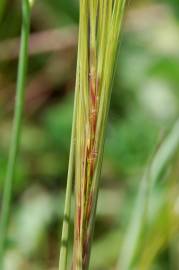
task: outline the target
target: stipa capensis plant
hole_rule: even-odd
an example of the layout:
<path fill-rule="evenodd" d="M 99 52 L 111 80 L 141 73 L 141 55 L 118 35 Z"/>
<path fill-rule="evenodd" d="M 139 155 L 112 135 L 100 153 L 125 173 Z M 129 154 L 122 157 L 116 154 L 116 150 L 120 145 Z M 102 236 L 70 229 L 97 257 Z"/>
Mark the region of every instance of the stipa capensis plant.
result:
<path fill-rule="evenodd" d="M 22 18 L 21 37 L 21 41 L 19 59 L 17 81 L 16 93 L 15 106 L 14 117 L 13 122 L 12 135 L 9 152 L 6 176 L 5 178 L 2 199 L 2 203 L 0 219 L 0 270 L 4 270 L 3 266 L 5 245 L 6 240 L 7 236 L 7 230 L 10 212 L 10 207 L 12 194 L 12 190 L 14 177 L 17 158 L 19 150 L 21 136 L 22 124 L 25 90 L 26 78 L 28 59 L 29 36 L 30 28 L 30 24 L 31 10 L 34 0 L 21 0 L 22 8 Z M 2 6 L 4 7 L 6 1 L 2 0 Z M 0 8 L 0 17 L 1 15 L 1 7 Z"/>
<path fill-rule="evenodd" d="M 94 227 L 97 201 L 103 156 L 106 126 L 110 102 L 111 89 L 119 38 L 125 5 L 126 0 L 80 0 L 80 11 L 79 34 L 75 100 L 73 122 L 70 158 L 67 185 L 67 190 L 65 208 L 65 216 L 63 226 L 59 270 L 67 269 L 67 253 L 68 249 L 67 242 L 69 238 L 69 224 L 71 197 L 72 187 L 73 167 L 75 171 L 75 203 L 74 226 L 74 236 L 72 266 L 72 270 L 79 270 L 88 269 L 92 239 Z"/>

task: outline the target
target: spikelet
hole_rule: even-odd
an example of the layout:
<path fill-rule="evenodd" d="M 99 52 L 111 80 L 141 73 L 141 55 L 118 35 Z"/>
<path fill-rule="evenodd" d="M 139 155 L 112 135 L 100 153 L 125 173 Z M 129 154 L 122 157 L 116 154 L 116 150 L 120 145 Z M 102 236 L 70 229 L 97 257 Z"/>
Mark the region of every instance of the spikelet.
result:
<path fill-rule="evenodd" d="M 77 93 L 77 103 L 75 125 L 75 140 L 76 142 L 75 149 L 75 219 L 73 258 L 72 270 L 84 270 L 88 269 L 89 260 L 90 256 L 91 242 L 94 227 L 97 197 L 98 193 L 103 153 L 106 124 L 109 108 L 112 82 L 119 37 L 125 4 L 125 0 L 80 0 L 80 15 L 79 38 L 79 45 L 77 71 L 76 89 Z"/>

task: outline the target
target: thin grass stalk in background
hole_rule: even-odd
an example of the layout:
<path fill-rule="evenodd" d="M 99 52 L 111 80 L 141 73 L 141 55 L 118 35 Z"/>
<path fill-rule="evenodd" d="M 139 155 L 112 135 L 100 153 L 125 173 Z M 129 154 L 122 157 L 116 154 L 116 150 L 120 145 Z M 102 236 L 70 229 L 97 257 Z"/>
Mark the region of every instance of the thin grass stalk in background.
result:
<path fill-rule="evenodd" d="M 24 104 L 25 86 L 27 69 L 28 51 L 30 24 L 31 4 L 29 0 L 22 0 L 22 22 L 21 39 L 21 43 L 19 60 L 18 71 L 17 84 L 16 95 L 15 110 L 13 124 L 12 135 L 9 153 L 6 178 L 5 177 L 4 185 L 2 201 L 2 205 L 0 221 L 0 270 L 4 269 L 3 268 L 3 260 L 4 254 L 5 244 L 7 233 L 7 229 L 10 211 L 10 206 L 12 194 L 12 187 L 13 183 L 16 164 L 17 155 L 18 155 L 20 141 L 22 124 L 22 120 Z"/>
<path fill-rule="evenodd" d="M 129 226 L 126 232 L 124 240 L 120 254 L 117 269 L 120 270 L 129 270 L 134 268 L 132 267 L 135 257 L 140 240 L 141 234 L 145 225 L 146 217 L 147 213 L 145 212 L 150 210 L 151 198 L 154 187 L 163 171 L 167 166 L 175 154 L 178 149 L 179 145 L 179 120 L 177 120 L 174 126 L 158 150 L 150 165 L 146 170 L 139 188 L 131 218 L 129 222 Z"/>
<path fill-rule="evenodd" d="M 2 21 L 5 9 L 6 4 L 6 0 L 1 0 L 0 3 L 0 24 Z"/>
<path fill-rule="evenodd" d="M 119 37 L 125 4 L 125 0 L 80 0 L 80 18 L 79 41 L 78 63 L 79 67 L 77 70 L 77 84 L 76 91 L 78 92 L 77 107 L 75 125 L 75 136 L 76 140 L 75 149 L 75 221 L 74 235 L 73 256 L 72 266 L 73 270 L 87 270 L 89 264 L 91 245 L 95 220 L 97 197 L 101 172 L 106 127 L 110 101 L 112 81 Z"/>

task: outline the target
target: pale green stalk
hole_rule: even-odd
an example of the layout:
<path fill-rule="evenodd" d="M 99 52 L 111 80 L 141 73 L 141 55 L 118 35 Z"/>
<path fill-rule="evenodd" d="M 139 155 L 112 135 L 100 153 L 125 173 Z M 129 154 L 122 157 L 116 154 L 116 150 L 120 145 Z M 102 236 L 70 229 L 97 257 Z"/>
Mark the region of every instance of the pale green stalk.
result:
<path fill-rule="evenodd" d="M 75 177 L 76 199 L 74 243 L 73 258 L 73 270 L 87 270 L 89 266 L 90 253 L 91 249 L 91 243 L 95 220 L 96 206 L 103 155 L 106 128 L 109 109 L 112 83 L 117 49 L 120 30 L 124 11 L 125 1 L 111 0 L 80 0 L 80 15 L 84 14 L 80 22 L 80 45 L 79 56 L 80 60 L 79 81 L 79 95 L 76 125 Z M 90 65 L 86 69 L 86 63 Z M 89 60 L 87 57 L 89 54 Z"/>
<path fill-rule="evenodd" d="M 69 161 L 67 178 L 66 193 L 65 200 L 64 215 L 62 229 L 61 244 L 59 262 L 59 270 L 65 270 L 67 269 L 68 257 L 69 249 L 68 251 L 69 245 L 70 224 L 71 208 L 71 204 L 73 187 L 73 183 L 74 165 L 74 158 L 76 134 L 75 129 L 76 121 L 77 103 L 78 97 L 78 93 L 75 89 L 74 108 L 73 112 L 72 129 L 71 137 L 70 150 Z M 76 85 L 78 85 L 79 80 L 77 75 L 77 81 Z M 77 71 L 79 68 L 77 63 L 77 65 Z M 78 75 L 78 70 L 77 73 Z"/>
<path fill-rule="evenodd" d="M 4 183 L 3 195 L 2 200 L 2 205 L 0 223 L 0 270 L 3 270 L 3 264 L 5 244 L 7 233 L 8 222 L 10 213 L 10 206 L 12 194 L 12 189 L 15 171 L 17 155 L 18 155 L 21 134 L 22 120 L 24 104 L 25 86 L 27 69 L 28 51 L 29 36 L 30 26 L 30 19 L 31 9 L 30 5 L 29 0 L 22 0 L 22 22 L 21 41 L 19 61 L 18 70 L 17 84 L 16 95 L 15 110 L 13 124 L 12 135 L 9 154 L 6 177 Z"/>
<path fill-rule="evenodd" d="M 77 85 L 76 91 L 79 92 L 78 107 L 77 113 L 76 132 L 76 144 L 75 167 L 75 180 L 76 178 L 75 187 L 75 202 L 77 209 L 82 204 L 83 198 L 84 193 L 83 192 L 84 187 L 81 181 L 83 172 L 81 168 L 83 161 L 83 155 L 81 155 L 82 148 L 85 144 L 84 137 L 80 135 L 88 131 L 84 131 L 85 120 L 89 116 L 88 105 L 88 95 L 86 90 L 88 89 L 88 38 L 87 40 L 88 34 L 88 0 L 83 0 L 85 1 L 80 1 L 80 17 L 79 40 L 79 50 L 78 55 L 80 64 L 79 69 L 77 76 L 79 76 L 79 85 Z M 82 236 L 82 230 L 80 232 L 77 239 L 74 238 L 74 245 L 75 247 L 73 253 L 73 258 L 79 258 L 76 260 L 81 261 L 82 246 L 80 240 Z M 75 228 L 77 228 L 78 216 L 76 211 L 75 218 Z M 80 196 L 80 200 L 76 199 Z M 85 72 L 81 72 L 82 69 Z M 84 210 L 82 206 L 82 211 Z M 75 235 L 78 233 L 76 231 Z"/>
<path fill-rule="evenodd" d="M 98 159 L 97 160 L 96 168 L 93 181 L 94 185 L 94 189 L 95 207 L 93 208 L 91 220 L 90 225 L 91 229 L 90 229 L 93 233 L 94 227 L 94 219 L 96 211 L 97 200 L 98 196 L 99 182 L 100 178 L 103 159 L 104 146 L 105 140 L 105 134 L 107 123 L 109 109 L 110 105 L 110 101 L 112 86 L 112 82 L 114 71 L 116 53 L 111 53 L 116 51 L 118 43 L 119 33 L 120 32 L 118 32 L 116 40 L 113 40 L 109 38 L 109 42 L 107 47 L 106 49 L 105 62 L 106 66 L 104 66 L 104 70 L 105 70 L 106 67 L 106 73 L 104 72 L 105 76 L 107 73 L 109 77 L 104 77 L 102 82 L 101 91 L 108 91 L 108 93 L 104 93 L 100 95 L 102 96 L 101 101 L 102 103 L 99 110 L 99 117 L 98 122 L 99 126 L 97 126 L 97 141 L 99 145 Z M 124 12 L 125 2 L 125 1 L 121 2 L 119 1 L 121 6 L 120 7 L 121 16 L 118 22 L 120 24 L 116 25 L 115 31 L 119 31 L 121 28 L 121 24 Z M 116 35 L 113 33 L 111 33 L 111 35 Z M 113 22 L 112 20 L 111 24 L 112 26 Z M 110 43 L 113 41 L 115 43 Z M 108 74 L 107 72 L 108 69 Z M 92 239 L 92 234 L 91 237 Z"/>
<path fill-rule="evenodd" d="M 79 79 L 80 59 L 79 54 L 81 46 L 80 41 L 80 34 L 79 32 L 78 53 L 76 77 L 76 85 L 75 89 L 74 106 L 73 112 L 72 129 L 71 137 L 70 150 L 69 161 L 67 178 L 66 193 L 65 200 L 64 215 L 62 228 L 61 245 L 60 249 L 59 266 L 59 270 L 66 270 L 68 265 L 69 246 L 70 226 L 71 209 L 71 205 L 73 186 L 73 179 L 75 162 L 74 157 L 75 152 L 76 132 L 76 117 L 78 108 L 79 88 Z"/>
<path fill-rule="evenodd" d="M 73 180 L 74 164 L 74 160 L 75 140 L 75 131 L 76 111 L 76 96 L 75 99 L 74 105 L 73 120 L 72 131 L 71 140 L 70 151 L 69 162 L 67 180 L 66 193 L 65 200 L 64 215 L 62 228 L 61 245 L 60 251 L 59 266 L 59 270 L 66 270 L 67 268 L 68 257 L 69 237 L 70 222 L 71 210 L 72 189 L 73 185 Z"/>

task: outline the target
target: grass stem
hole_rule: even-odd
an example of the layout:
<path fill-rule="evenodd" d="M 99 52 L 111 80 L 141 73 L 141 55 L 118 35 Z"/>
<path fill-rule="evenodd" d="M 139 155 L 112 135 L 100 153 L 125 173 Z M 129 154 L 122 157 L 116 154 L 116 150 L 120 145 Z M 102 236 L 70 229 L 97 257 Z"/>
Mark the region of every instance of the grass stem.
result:
<path fill-rule="evenodd" d="M 79 82 L 76 90 L 79 92 L 79 97 L 77 102 L 76 129 L 75 162 L 75 225 L 74 234 L 73 257 L 72 270 L 87 270 L 89 266 L 90 255 L 95 219 L 96 209 L 103 156 L 105 137 L 112 85 L 113 76 L 121 24 L 124 12 L 125 0 L 80 0 L 80 23 L 79 56 L 80 68 L 77 74 Z"/>
<path fill-rule="evenodd" d="M 15 110 L 13 122 L 12 137 L 11 139 L 9 155 L 7 167 L 7 173 L 5 178 L 4 185 L 2 201 L 2 205 L 0 223 L 0 270 L 4 269 L 3 268 L 3 263 L 5 248 L 5 244 L 7 235 L 8 219 L 9 221 L 11 199 L 12 195 L 12 189 L 15 171 L 17 157 L 19 149 L 21 133 L 22 125 L 22 120 L 24 104 L 25 89 L 26 75 L 27 71 L 28 53 L 28 49 L 30 26 L 30 20 L 31 8 L 29 0 L 22 0 L 22 18 L 21 41 L 18 69 L 17 84 L 16 93 Z"/>
<path fill-rule="evenodd" d="M 69 160 L 67 178 L 66 193 L 65 198 L 64 215 L 62 227 L 61 244 L 60 250 L 59 265 L 59 270 L 66 270 L 67 268 L 68 258 L 68 254 L 70 226 L 71 206 L 72 193 L 73 189 L 73 181 L 74 169 L 75 161 L 74 157 L 75 151 L 76 131 L 75 133 L 76 121 L 77 107 L 78 93 L 77 89 L 79 81 L 79 78 L 77 77 L 75 93 L 74 102 L 73 114 L 72 125 L 71 137 L 70 148 Z M 79 71 L 79 56 L 78 54 L 77 67 L 77 75 Z M 80 43 L 78 45 L 78 50 L 79 52 Z"/>
<path fill-rule="evenodd" d="M 1 24 L 4 13 L 6 5 L 6 0 L 1 0 L 0 3 L 0 22 Z"/>
<path fill-rule="evenodd" d="M 59 270 L 66 270 L 67 268 L 68 253 L 69 239 L 70 215 L 71 217 L 71 203 L 73 184 L 73 179 L 74 165 L 74 161 L 75 141 L 75 131 L 76 111 L 76 98 L 75 96 L 73 115 L 73 119 L 72 130 L 70 148 L 69 162 L 68 169 L 67 180 L 66 193 L 65 200 L 64 215 L 62 228 L 61 245 L 60 251 L 59 266 Z"/>

